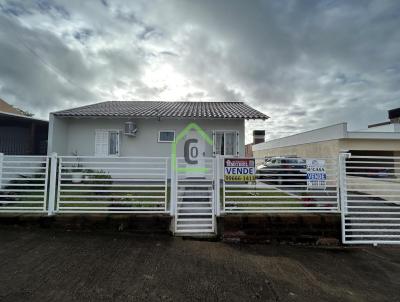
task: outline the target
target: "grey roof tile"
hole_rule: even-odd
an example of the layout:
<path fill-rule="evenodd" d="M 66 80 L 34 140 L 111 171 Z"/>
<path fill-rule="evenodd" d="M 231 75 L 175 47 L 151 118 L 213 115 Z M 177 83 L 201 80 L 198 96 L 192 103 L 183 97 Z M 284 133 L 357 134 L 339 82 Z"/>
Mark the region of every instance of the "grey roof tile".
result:
<path fill-rule="evenodd" d="M 107 117 L 153 117 L 176 118 L 228 118 L 251 119 L 266 119 L 270 117 L 256 110 L 242 102 L 176 102 L 154 101 L 109 101 L 70 109 L 56 112 L 53 115 L 68 117 L 96 117 L 100 116 Z"/>

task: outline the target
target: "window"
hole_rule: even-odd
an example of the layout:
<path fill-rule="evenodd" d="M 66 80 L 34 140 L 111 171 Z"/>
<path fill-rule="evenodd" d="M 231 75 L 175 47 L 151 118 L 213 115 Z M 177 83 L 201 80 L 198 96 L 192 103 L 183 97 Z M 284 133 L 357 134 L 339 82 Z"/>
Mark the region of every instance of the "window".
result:
<path fill-rule="evenodd" d="M 234 155 L 235 153 L 235 133 L 233 132 L 228 132 L 224 134 L 225 151 L 225 155 Z"/>
<path fill-rule="evenodd" d="M 119 151 L 119 132 L 115 131 L 110 131 L 109 133 L 109 137 L 108 141 L 109 145 L 109 150 L 108 154 L 111 155 L 118 155 Z"/>
<path fill-rule="evenodd" d="M 96 130 L 95 137 L 95 156 L 119 156 L 120 136 L 119 130 Z"/>
<path fill-rule="evenodd" d="M 215 153 L 220 155 L 224 155 L 224 136 L 223 132 L 216 132 L 215 134 L 214 143 L 215 149 Z"/>
<path fill-rule="evenodd" d="M 214 155 L 219 154 L 219 155 L 238 156 L 239 154 L 238 139 L 239 135 L 237 131 L 215 131 L 214 133 L 213 131 L 214 147 Z"/>
<path fill-rule="evenodd" d="M 174 142 L 175 140 L 175 131 L 170 130 L 166 130 L 164 131 L 159 131 L 158 142 Z"/>

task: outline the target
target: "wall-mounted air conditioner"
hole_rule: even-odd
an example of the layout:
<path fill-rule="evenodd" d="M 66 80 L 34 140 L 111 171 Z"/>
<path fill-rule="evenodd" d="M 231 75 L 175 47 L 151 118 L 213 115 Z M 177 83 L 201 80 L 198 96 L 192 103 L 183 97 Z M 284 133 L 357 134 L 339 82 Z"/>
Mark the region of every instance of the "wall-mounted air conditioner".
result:
<path fill-rule="evenodd" d="M 138 130 L 136 124 L 137 123 L 131 122 L 125 122 L 124 129 L 124 134 L 130 136 L 136 136 L 137 130 Z"/>

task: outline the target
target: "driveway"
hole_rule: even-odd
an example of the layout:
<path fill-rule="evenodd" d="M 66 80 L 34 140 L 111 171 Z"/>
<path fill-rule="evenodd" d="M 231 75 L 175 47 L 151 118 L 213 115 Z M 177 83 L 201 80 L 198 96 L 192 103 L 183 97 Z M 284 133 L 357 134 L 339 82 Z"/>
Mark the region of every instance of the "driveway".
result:
<path fill-rule="evenodd" d="M 128 233 L 72 232 L 43 229 L 13 228 L 1 226 L 0 233 L 0 301 L 147 301 L 339 301 L 400 301 L 400 247 L 358 248 L 327 248 L 275 245 L 240 245 L 215 242 L 188 240 L 166 236 L 137 235 Z"/>

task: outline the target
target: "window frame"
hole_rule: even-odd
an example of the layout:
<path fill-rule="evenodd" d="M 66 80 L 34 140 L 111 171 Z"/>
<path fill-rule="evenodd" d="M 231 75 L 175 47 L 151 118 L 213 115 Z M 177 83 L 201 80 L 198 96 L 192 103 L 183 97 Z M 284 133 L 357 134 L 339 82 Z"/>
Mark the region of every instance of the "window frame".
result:
<path fill-rule="evenodd" d="M 228 156 L 237 157 L 240 155 L 239 146 L 240 134 L 238 130 L 213 130 L 213 152 L 214 156 L 219 155 L 224 156 Z M 233 143 L 233 154 L 231 155 L 226 155 L 226 134 L 228 133 L 232 133 L 233 135 L 234 142 Z M 217 136 L 221 134 L 222 134 L 223 142 L 223 150 L 224 154 L 219 154 L 217 151 L 217 144 L 216 146 Z"/>
<path fill-rule="evenodd" d="M 174 130 L 159 130 L 158 133 L 157 142 L 160 143 L 171 143 L 175 142 L 176 138 L 176 131 Z M 160 138 L 161 132 L 173 132 L 173 139 L 172 141 L 168 141 L 162 140 Z"/>
<path fill-rule="evenodd" d="M 236 135 L 236 131 L 232 130 L 230 131 L 224 131 L 224 156 L 236 156 L 235 152 L 236 150 L 236 139 L 237 141 Z M 227 135 L 228 133 L 233 135 L 233 143 L 232 148 L 233 146 L 232 154 L 227 155 Z"/>
<path fill-rule="evenodd" d="M 108 144 L 107 148 L 108 152 L 107 152 L 109 157 L 119 157 L 120 155 L 120 139 L 121 135 L 120 134 L 121 130 L 117 129 L 106 129 L 108 133 L 108 139 L 107 144 Z M 112 132 L 117 133 L 117 143 L 116 145 L 117 149 L 117 153 L 115 154 L 110 154 L 110 133 Z"/>
<path fill-rule="evenodd" d="M 96 129 L 95 132 L 95 156 L 102 157 L 100 156 L 109 157 L 118 157 L 120 156 L 121 136 L 121 129 L 107 129 L 101 128 L 103 129 Z M 96 133 L 97 131 L 106 132 L 107 134 L 107 151 L 105 155 L 100 155 L 96 154 Z M 115 154 L 110 154 L 110 133 L 113 132 L 117 133 L 117 153 Z"/>

